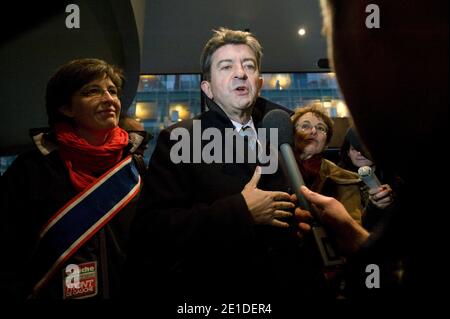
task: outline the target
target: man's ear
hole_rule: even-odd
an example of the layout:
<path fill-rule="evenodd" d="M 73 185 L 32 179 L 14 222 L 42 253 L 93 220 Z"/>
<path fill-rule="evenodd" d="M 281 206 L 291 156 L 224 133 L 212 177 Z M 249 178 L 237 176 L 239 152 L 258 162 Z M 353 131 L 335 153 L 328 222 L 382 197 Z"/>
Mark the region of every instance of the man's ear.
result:
<path fill-rule="evenodd" d="M 72 118 L 74 115 L 72 109 L 69 105 L 64 105 L 59 108 L 59 112 L 60 112 L 64 115 L 70 118 Z"/>
<path fill-rule="evenodd" d="M 260 95 L 262 86 L 263 86 L 264 81 L 262 77 L 259 77 L 258 82 L 258 96 Z"/>
<path fill-rule="evenodd" d="M 211 88 L 211 83 L 205 80 L 201 82 L 201 88 L 204 93 L 209 98 L 212 100 L 213 100 L 213 96 L 214 98 Z"/>
<path fill-rule="evenodd" d="M 265 80 L 261 77 L 260 76 L 258 81 L 259 89 L 261 89 L 263 85 L 264 81 Z"/>

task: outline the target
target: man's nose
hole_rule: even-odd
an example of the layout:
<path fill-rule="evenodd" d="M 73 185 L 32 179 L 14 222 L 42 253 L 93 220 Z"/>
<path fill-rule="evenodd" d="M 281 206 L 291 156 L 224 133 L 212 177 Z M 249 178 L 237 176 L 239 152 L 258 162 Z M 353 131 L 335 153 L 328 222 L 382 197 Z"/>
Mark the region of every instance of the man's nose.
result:
<path fill-rule="evenodd" d="M 237 64 L 237 67 L 235 69 L 235 78 L 244 79 L 248 78 L 244 68 L 241 64 Z"/>

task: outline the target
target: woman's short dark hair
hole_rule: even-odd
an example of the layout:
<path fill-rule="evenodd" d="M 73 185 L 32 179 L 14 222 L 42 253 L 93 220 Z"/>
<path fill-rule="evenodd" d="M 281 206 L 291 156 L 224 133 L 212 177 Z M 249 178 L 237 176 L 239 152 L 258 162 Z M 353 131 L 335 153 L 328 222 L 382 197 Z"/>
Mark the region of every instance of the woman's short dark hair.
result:
<path fill-rule="evenodd" d="M 121 92 L 124 80 L 123 73 L 121 69 L 102 60 L 91 58 L 84 58 L 70 61 L 61 66 L 51 78 L 47 84 L 46 93 L 46 107 L 49 124 L 51 128 L 55 123 L 63 121 L 69 121 L 69 118 L 63 115 L 59 110 L 62 106 L 70 104 L 72 96 L 81 88 L 88 83 L 99 78 L 105 77 L 109 77 L 117 88 L 119 93 Z"/>
<path fill-rule="evenodd" d="M 303 107 L 300 107 L 294 110 L 294 114 L 291 117 L 292 123 L 295 125 L 299 119 L 299 118 L 308 113 L 312 113 L 319 118 L 323 120 L 327 127 L 326 143 L 329 143 L 333 135 L 333 131 L 334 123 L 328 115 L 324 107 L 319 103 L 310 103 Z"/>
<path fill-rule="evenodd" d="M 213 30 L 214 34 L 206 44 L 201 55 L 200 63 L 203 77 L 205 80 L 210 81 L 211 71 L 212 56 L 216 50 L 225 45 L 230 44 L 236 44 L 234 45 L 243 44 L 249 46 L 255 54 L 258 70 L 261 70 L 262 48 L 259 42 L 252 33 L 244 31 L 232 30 L 222 27 L 217 30 Z"/>

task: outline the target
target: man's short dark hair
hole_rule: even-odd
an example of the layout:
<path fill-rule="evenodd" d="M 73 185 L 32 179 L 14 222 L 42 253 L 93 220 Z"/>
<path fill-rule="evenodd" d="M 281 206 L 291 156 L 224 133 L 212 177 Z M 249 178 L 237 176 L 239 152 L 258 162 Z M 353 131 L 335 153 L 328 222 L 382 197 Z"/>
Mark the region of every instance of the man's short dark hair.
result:
<path fill-rule="evenodd" d="M 230 44 L 241 44 L 248 45 L 252 50 L 255 53 L 258 70 L 261 70 L 262 48 L 259 42 L 252 33 L 244 31 L 234 30 L 229 29 L 221 27 L 217 30 L 213 30 L 214 34 L 206 44 L 203 49 L 200 61 L 201 68 L 204 80 L 210 81 L 211 71 L 212 56 L 216 50 L 225 45 Z"/>

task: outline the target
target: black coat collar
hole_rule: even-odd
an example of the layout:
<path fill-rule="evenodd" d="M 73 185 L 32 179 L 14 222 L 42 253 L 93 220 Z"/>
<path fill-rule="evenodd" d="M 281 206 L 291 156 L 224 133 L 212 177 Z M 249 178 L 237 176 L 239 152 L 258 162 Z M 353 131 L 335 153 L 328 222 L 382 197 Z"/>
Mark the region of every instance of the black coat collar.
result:
<path fill-rule="evenodd" d="M 258 97 L 253 107 L 252 114 L 253 121 L 256 127 L 261 127 L 263 116 L 273 109 L 281 109 L 287 111 L 291 116 L 293 113 L 293 111 L 286 107 L 277 104 L 265 99 L 266 98 Z M 205 97 L 207 105 L 210 111 L 214 112 L 218 117 L 221 122 L 227 127 L 233 127 L 231 120 L 227 116 L 221 107 L 220 107 L 212 100 L 207 97 Z"/>

